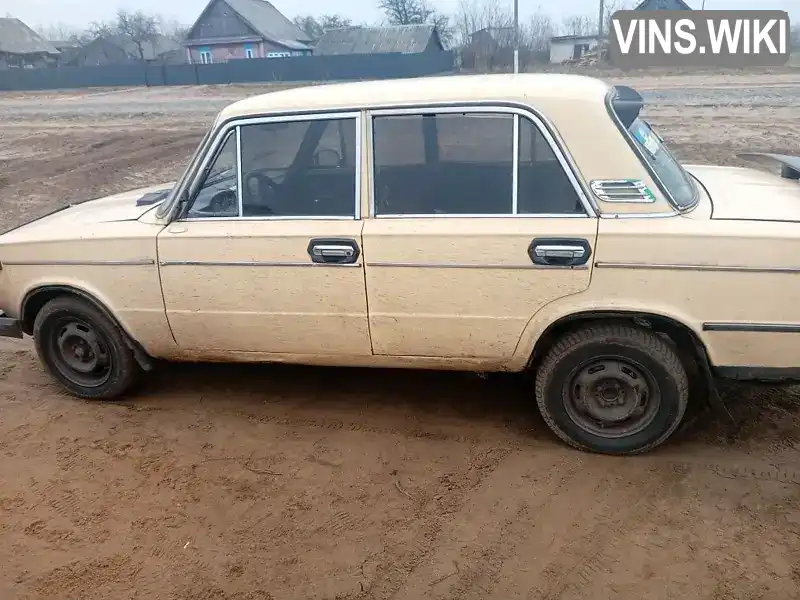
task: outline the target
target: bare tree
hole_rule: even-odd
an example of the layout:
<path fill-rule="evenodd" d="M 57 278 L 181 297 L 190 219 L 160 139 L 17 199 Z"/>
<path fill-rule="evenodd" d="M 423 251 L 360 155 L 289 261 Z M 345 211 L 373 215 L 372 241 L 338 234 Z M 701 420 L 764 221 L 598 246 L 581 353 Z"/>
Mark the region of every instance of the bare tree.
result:
<path fill-rule="evenodd" d="M 562 19 L 562 31 L 564 35 L 585 36 L 596 35 L 598 30 L 597 23 L 597 19 L 586 15 L 574 15 Z"/>
<path fill-rule="evenodd" d="M 327 31 L 331 29 L 337 29 L 351 27 L 353 26 L 352 20 L 348 18 L 335 14 L 325 14 L 318 18 L 311 15 L 299 16 L 293 19 L 294 24 L 304 32 L 312 39 L 318 39 Z"/>
<path fill-rule="evenodd" d="M 107 38 L 117 33 L 116 25 L 114 22 L 92 21 L 86 31 L 85 31 L 80 35 L 81 39 L 87 42 L 100 37 Z"/>
<path fill-rule="evenodd" d="M 430 18 L 436 13 L 427 3 L 425 0 L 379 0 L 378 6 L 384 13 L 389 23 L 393 25 L 407 25 L 428 23 Z"/>
<path fill-rule="evenodd" d="M 613 14 L 620 10 L 628 10 L 633 6 L 629 0 L 604 0 L 604 14 L 603 33 L 608 36 L 611 31 Z"/>
<path fill-rule="evenodd" d="M 146 43 L 152 43 L 159 33 L 158 21 L 156 17 L 146 14 L 141 11 L 131 12 L 122 9 L 117 12 L 117 21 L 116 26 L 118 33 L 130 39 L 136 47 L 140 60 L 145 60 L 145 55 L 144 48 Z"/>
<path fill-rule="evenodd" d="M 461 0 L 454 19 L 454 33 L 456 41 L 459 45 L 466 45 L 474 33 L 484 30 L 491 30 L 496 42 L 501 45 L 508 43 L 512 40 L 500 39 L 509 35 L 513 25 L 513 14 L 510 9 L 501 4 L 496 0 Z"/>
<path fill-rule="evenodd" d="M 320 24 L 324 32 L 331 29 L 339 29 L 353 26 L 352 20 L 348 18 L 335 14 L 323 14 L 320 19 Z"/>
<path fill-rule="evenodd" d="M 384 13 L 389 24 L 397 25 L 434 24 L 444 45 L 448 45 L 452 39 L 452 30 L 449 17 L 445 14 L 440 13 L 430 6 L 426 0 L 379 0 L 378 6 Z"/>
<path fill-rule="evenodd" d="M 190 28 L 190 27 L 177 20 L 171 19 L 168 20 L 162 17 L 157 17 L 157 24 L 158 32 L 168 37 L 177 43 L 181 43 L 185 40 Z"/>
<path fill-rule="evenodd" d="M 56 24 L 44 27 L 39 27 L 35 30 L 40 36 L 49 41 L 68 41 L 82 34 L 80 30 L 61 23 Z"/>
<path fill-rule="evenodd" d="M 527 25 L 522 32 L 522 38 L 525 44 L 533 52 L 537 53 L 546 52 L 549 48 L 551 38 L 556 35 L 557 30 L 557 26 L 549 15 L 539 12 L 532 16 Z"/>
<path fill-rule="evenodd" d="M 791 30 L 790 37 L 790 46 L 793 51 L 800 51 L 800 25 L 794 25 Z"/>
<path fill-rule="evenodd" d="M 303 16 L 298 16 L 293 19 L 293 23 L 311 39 L 317 39 L 321 37 L 324 31 L 320 23 L 317 18 L 311 15 L 305 15 Z"/>
<path fill-rule="evenodd" d="M 132 43 L 135 48 L 138 60 L 145 60 L 145 45 L 153 42 L 158 35 L 162 33 L 161 25 L 163 18 L 153 15 L 149 15 L 141 11 L 130 12 L 120 8 L 115 20 L 106 22 L 92 22 L 86 32 L 78 38 L 83 44 L 98 38 L 108 38 L 116 36 L 124 37 Z"/>

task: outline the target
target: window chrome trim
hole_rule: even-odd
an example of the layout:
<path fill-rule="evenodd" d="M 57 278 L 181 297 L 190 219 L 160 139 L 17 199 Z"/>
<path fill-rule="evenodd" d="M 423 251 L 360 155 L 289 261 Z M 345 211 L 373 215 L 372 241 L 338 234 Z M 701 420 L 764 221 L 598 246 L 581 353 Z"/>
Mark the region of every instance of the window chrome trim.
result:
<path fill-rule="evenodd" d="M 445 214 L 443 213 L 433 213 L 431 214 L 386 214 L 375 217 L 381 219 L 396 219 L 400 218 L 411 219 L 422 219 L 431 218 L 435 219 L 444 218 L 467 218 L 472 219 L 476 218 L 493 219 L 526 218 L 578 218 L 580 219 L 593 218 L 586 214 L 533 213 L 511 214 L 512 213 L 494 214 L 452 213 Z"/>
<path fill-rule="evenodd" d="M 237 148 L 236 152 L 237 168 L 237 192 L 238 216 L 240 219 L 243 215 L 243 181 L 242 158 L 241 131 L 241 126 L 236 126 L 236 140 Z"/>
<path fill-rule="evenodd" d="M 383 117 L 434 114 L 456 114 L 467 113 L 510 114 L 529 119 L 537 128 L 548 144 L 572 185 L 586 214 L 577 215 L 573 213 L 553 215 L 559 218 L 570 217 L 597 217 L 600 212 L 593 202 L 593 196 L 589 191 L 563 141 L 550 121 L 533 108 L 526 105 L 495 103 L 487 104 L 454 102 L 438 105 L 416 105 L 393 108 L 368 109 L 367 113 L 371 124 L 375 117 Z M 378 219 L 383 218 L 415 218 L 428 217 L 451 218 L 489 218 L 501 216 L 519 218 L 543 218 L 538 214 L 501 214 L 453 215 L 449 214 L 377 215 L 375 211 L 376 183 L 375 171 L 374 130 L 371 129 L 370 143 L 372 160 L 370 176 L 371 180 L 369 205 L 370 217 Z M 519 157 L 517 152 L 515 156 L 518 165 Z"/>
<path fill-rule="evenodd" d="M 362 190 L 362 162 L 363 158 L 362 156 L 363 146 L 362 142 L 363 130 L 363 111 L 357 111 L 355 118 L 355 123 L 356 137 L 354 150 L 355 154 L 354 158 L 355 164 L 355 205 L 354 220 L 358 221 L 361 220 Z M 343 154 L 344 157 L 344 148 L 342 148 Z"/>
<path fill-rule="evenodd" d="M 520 146 L 519 142 L 520 128 L 520 118 L 518 113 L 513 115 L 512 165 L 512 215 L 518 215 L 518 209 L 519 175 L 519 169 L 520 159 L 519 154 Z"/>
<path fill-rule="evenodd" d="M 228 217 L 190 217 L 180 216 L 174 220 L 179 222 L 234 221 L 272 221 L 293 220 L 297 221 L 320 220 L 345 220 L 352 221 L 361 219 L 361 191 L 359 170 L 362 148 L 360 142 L 362 111 L 333 112 L 329 111 L 304 114 L 281 115 L 236 119 L 227 122 L 218 130 L 198 167 L 177 193 L 181 193 L 184 189 L 188 190 L 190 199 L 189 206 L 193 203 L 205 178 L 205 171 L 216 159 L 228 137 L 235 129 L 237 138 L 237 168 L 241 174 L 241 127 L 253 125 L 287 122 L 285 123 L 324 120 L 337 121 L 353 119 L 355 121 L 356 141 L 355 147 L 356 157 L 355 193 L 354 196 L 355 208 L 353 216 L 271 216 L 245 217 L 241 216 L 242 197 L 241 178 L 239 184 L 239 196 L 240 212 L 238 216 Z"/>
<path fill-rule="evenodd" d="M 265 221 L 354 221 L 354 218 L 350 216 L 315 216 L 264 216 L 242 217 L 206 217 L 186 218 L 180 219 L 180 223 L 203 222 L 242 222 Z"/>
<path fill-rule="evenodd" d="M 213 144 L 214 138 L 215 128 L 217 124 L 215 120 L 206 132 L 196 148 L 179 179 L 176 180 L 174 186 L 169 195 L 158 207 L 155 214 L 159 219 L 166 219 L 169 223 L 174 219 L 176 211 L 179 206 L 177 200 L 180 194 L 187 186 L 195 174 L 208 148 Z"/>

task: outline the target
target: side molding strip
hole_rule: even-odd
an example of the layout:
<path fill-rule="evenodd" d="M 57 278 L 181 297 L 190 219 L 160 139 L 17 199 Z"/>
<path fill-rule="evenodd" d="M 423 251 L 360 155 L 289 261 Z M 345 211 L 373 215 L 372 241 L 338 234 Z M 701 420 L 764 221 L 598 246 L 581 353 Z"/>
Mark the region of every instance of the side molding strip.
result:
<path fill-rule="evenodd" d="M 702 327 L 703 331 L 730 332 L 747 332 L 770 333 L 800 333 L 800 324 L 768 323 L 740 323 L 718 322 L 703 323 Z"/>
<path fill-rule="evenodd" d="M 2 265 L 15 266 L 138 266 L 155 265 L 155 259 L 143 259 L 121 260 L 64 260 L 42 261 L 2 261 Z"/>
<path fill-rule="evenodd" d="M 159 265 L 164 267 L 173 266 L 188 266 L 211 267 L 284 267 L 288 268 L 301 267 L 362 267 L 361 263 L 325 263 L 303 262 L 299 261 L 295 262 L 247 261 L 168 261 L 160 261 Z"/>
<path fill-rule="evenodd" d="M 680 264 L 672 264 L 621 262 L 603 262 L 599 261 L 594 264 L 597 268 L 620 269 L 659 270 L 710 271 L 735 272 L 766 273 L 800 273 L 800 267 L 756 267 L 729 265 Z"/>
<path fill-rule="evenodd" d="M 408 268 L 431 269 L 475 269 L 498 270 L 520 270 L 543 269 L 580 270 L 588 269 L 587 265 L 568 266 L 525 264 L 482 264 L 460 263 L 413 263 L 391 262 L 368 262 L 365 266 L 376 268 Z"/>

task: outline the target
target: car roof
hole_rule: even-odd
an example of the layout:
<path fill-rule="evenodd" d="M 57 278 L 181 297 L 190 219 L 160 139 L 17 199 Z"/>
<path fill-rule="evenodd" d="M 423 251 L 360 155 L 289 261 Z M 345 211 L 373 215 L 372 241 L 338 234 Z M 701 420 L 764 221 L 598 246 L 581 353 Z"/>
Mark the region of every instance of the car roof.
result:
<path fill-rule="evenodd" d="M 233 103 L 221 111 L 218 117 L 220 121 L 258 115 L 313 110 L 365 109 L 392 106 L 431 104 L 450 102 L 502 102 L 519 101 L 534 104 L 538 101 L 571 100 L 592 103 L 603 102 L 610 86 L 598 78 L 568 74 L 491 74 L 487 75 L 458 75 L 340 83 L 302 86 L 258 95 Z"/>

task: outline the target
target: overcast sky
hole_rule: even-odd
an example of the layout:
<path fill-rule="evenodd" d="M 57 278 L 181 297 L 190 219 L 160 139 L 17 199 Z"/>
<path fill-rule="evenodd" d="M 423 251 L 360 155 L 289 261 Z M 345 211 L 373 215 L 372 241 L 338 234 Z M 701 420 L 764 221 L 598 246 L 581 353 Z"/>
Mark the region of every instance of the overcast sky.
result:
<path fill-rule="evenodd" d="M 149 13 L 159 14 L 168 19 L 175 19 L 185 24 L 191 24 L 206 4 L 208 0 L 0 0 L 0 16 L 11 16 L 19 18 L 32 27 L 62 24 L 74 27 L 81 27 L 92 21 L 101 21 L 111 19 L 118 8 L 139 9 Z M 377 5 L 379 0 L 272 0 L 274 5 L 290 18 L 299 14 L 311 14 L 338 13 L 359 22 L 376 22 L 382 17 Z M 520 0 L 521 19 L 540 8 L 558 20 L 566 16 L 577 14 L 596 14 L 599 0 L 560 0 L 556 2 L 541 0 Z M 777 9 L 789 11 L 794 18 L 800 17 L 800 0 L 706 0 L 706 9 Z M 445 12 L 455 12 L 461 0 L 431 0 L 432 5 Z M 692 8 L 699 8 L 703 0 L 686 0 Z M 508 0 L 509 8 L 513 7 L 513 0 Z"/>

